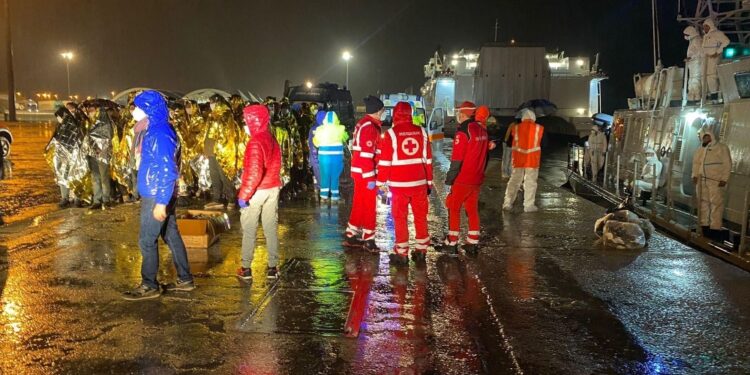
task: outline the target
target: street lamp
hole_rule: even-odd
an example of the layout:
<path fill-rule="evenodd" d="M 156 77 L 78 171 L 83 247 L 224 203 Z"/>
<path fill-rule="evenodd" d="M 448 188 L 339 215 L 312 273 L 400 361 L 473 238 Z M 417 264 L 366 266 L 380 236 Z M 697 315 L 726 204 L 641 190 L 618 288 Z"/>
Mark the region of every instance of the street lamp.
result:
<path fill-rule="evenodd" d="M 73 58 L 74 54 L 72 52 L 69 51 L 61 53 L 61 57 L 66 61 L 67 83 L 67 91 L 69 97 L 71 92 L 70 87 L 70 75 L 69 66 L 70 62 Z"/>
<path fill-rule="evenodd" d="M 311 81 L 307 81 L 305 84 L 308 89 L 312 88 L 313 85 Z"/>
<path fill-rule="evenodd" d="M 349 51 L 344 51 L 342 55 L 343 60 L 345 60 L 346 64 L 346 87 L 348 90 L 349 86 L 349 62 L 352 57 L 353 57 Z"/>

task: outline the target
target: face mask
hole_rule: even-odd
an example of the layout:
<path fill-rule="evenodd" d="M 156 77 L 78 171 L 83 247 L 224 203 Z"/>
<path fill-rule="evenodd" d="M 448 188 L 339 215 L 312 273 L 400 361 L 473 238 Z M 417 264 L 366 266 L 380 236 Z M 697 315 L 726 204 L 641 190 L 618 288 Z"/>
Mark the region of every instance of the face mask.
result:
<path fill-rule="evenodd" d="M 140 121 L 146 118 L 147 116 L 145 112 L 141 109 L 139 107 L 135 107 L 137 108 L 132 112 L 133 117 L 136 121 Z"/>
<path fill-rule="evenodd" d="M 56 118 L 58 122 L 58 123 L 62 124 L 63 122 L 63 118 L 59 116 L 56 117 Z"/>

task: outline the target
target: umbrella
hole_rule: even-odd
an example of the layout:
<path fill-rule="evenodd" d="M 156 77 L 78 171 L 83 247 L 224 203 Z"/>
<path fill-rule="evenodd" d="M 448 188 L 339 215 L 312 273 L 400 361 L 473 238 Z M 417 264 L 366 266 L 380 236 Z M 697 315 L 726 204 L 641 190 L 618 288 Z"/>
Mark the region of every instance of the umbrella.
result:
<path fill-rule="evenodd" d="M 528 109 L 533 111 L 538 117 L 542 117 L 555 114 L 557 110 L 557 106 L 553 103 L 548 100 L 544 99 L 535 99 L 522 103 L 517 109 L 519 112 L 524 109 Z"/>
<path fill-rule="evenodd" d="M 106 108 L 119 109 L 120 107 L 118 104 L 110 100 L 98 98 L 86 100 L 81 104 L 83 107 L 89 107 L 94 106 L 92 107 Z"/>

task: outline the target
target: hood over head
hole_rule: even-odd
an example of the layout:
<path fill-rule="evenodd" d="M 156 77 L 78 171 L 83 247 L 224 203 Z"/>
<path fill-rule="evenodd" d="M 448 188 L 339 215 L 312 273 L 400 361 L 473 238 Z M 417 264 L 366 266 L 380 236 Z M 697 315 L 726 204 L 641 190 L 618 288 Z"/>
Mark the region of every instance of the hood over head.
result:
<path fill-rule="evenodd" d="M 135 105 L 146 113 L 152 124 L 161 121 L 167 122 L 168 116 L 168 110 L 166 101 L 161 94 L 153 90 L 146 90 L 135 97 L 134 102 Z"/>
<path fill-rule="evenodd" d="M 715 21 L 709 18 L 710 19 L 706 19 L 703 23 L 704 26 L 708 26 L 709 28 L 709 32 L 715 31 L 716 30 Z"/>
<path fill-rule="evenodd" d="M 54 116 L 57 117 L 64 119 L 67 117 L 73 117 L 72 113 L 64 106 L 61 106 L 55 111 Z"/>
<path fill-rule="evenodd" d="M 254 105 L 250 105 L 243 108 L 243 118 L 248 130 L 249 130 L 250 134 L 257 134 L 268 130 L 270 115 L 268 109 L 263 105 L 258 104 Z"/>
<path fill-rule="evenodd" d="M 338 117 L 335 111 L 327 111 L 329 112 L 325 112 L 325 115 L 323 120 L 322 125 L 340 125 L 340 122 Z"/>
<path fill-rule="evenodd" d="M 528 109 L 523 109 L 521 112 L 521 117 L 522 121 L 526 121 L 528 120 L 536 122 L 536 116 L 534 112 L 532 110 Z"/>
<path fill-rule="evenodd" d="M 482 124 L 485 125 L 487 121 L 490 116 L 490 112 L 489 108 L 485 105 L 483 105 L 478 107 L 475 113 L 475 119 Z"/>
<path fill-rule="evenodd" d="M 708 145 L 714 145 L 717 141 L 717 139 L 713 131 L 710 127 L 705 126 L 700 129 L 700 130 L 698 134 L 699 136 L 699 140 L 702 144 L 704 135 L 708 135 L 711 137 L 711 141 Z"/>
<path fill-rule="evenodd" d="M 691 40 L 696 37 L 700 36 L 700 35 L 697 29 L 693 26 L 688 26 L 684 29 L 683 33 L 685 37 L 686 40 Z"/>
<path fill-rule="evenodd" d="M 392 119 L 394 126 L 406 124 L 413 124 L 412 113 L 412 109 L 410 104 L 406 102 L 400 102 L 396 104 L 393 110 L 393 114 Z"/>

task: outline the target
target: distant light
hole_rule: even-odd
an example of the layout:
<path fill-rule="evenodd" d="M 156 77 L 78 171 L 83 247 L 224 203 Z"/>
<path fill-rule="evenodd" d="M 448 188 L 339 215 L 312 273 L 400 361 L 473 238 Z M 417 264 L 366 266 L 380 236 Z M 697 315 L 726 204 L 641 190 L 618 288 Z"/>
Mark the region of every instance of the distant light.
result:
<path fill-rule="evenodd" d="M 458 54 L 454 54 L 453 57 L 453 59 L 458 59 L 460 56 Z"/>
<path fill-rule="evenodd" d="M 115 91 L 111 91 L 111 95 L 114 99 L 114 97 L 116 93 Z"/>
<path fill-rule="evenodd" d="M 706 114 L 700 111 L 692 111 L 694 112 L 689 112 L 684 115 L 687 124 L 692 124 L 695 120 L 699 119 L 703 119 L 704 120 L 707 118 Z"/>
<path fill-rule="evenodd" d="M 18 96 L 22 96 L 22 94 L 19 90 L 19 92 L 16 92 L 17 97 Z"/>
<path fill-rule="evenodd" d="M 577 114 L 582 116 L 583 115 L 585 114 L 586 110 L 583 108 L 577 108 L 576 111 Z"/>
<path fill-rule="evenodd" d="M 576 62 L 576 63 L 579 67 L 583 67 L 584 63 L 584 60 L 582 59 L 578 59 Z"/>
<path fill-rule="evenodd" d="M 62 58 L 63 58 L 69 61 L 73 59 L 74 55 L 72 52 L 68 51 L 67 51 L 60 54 Z"/>
<path fill-rule="evenodd" d="M 312 82 L 308 81 L 305 84 L 305 86 L 309 89 L 313 87 L 313 86 Z"/>
<path fill-rule="evenodd" d="M 560 68 L 561 64 L 562 63 L 556 62 L 550 62 L 549 64 L 550 68 L 555 69 L 556 69 Z"/>
<path fill-rule="evenodd" d="M 353 57 L 349 51 L 344 51 L 342 54 L 342 59 L 346 61 L 348 61 Z"/>
<path fill-rule="evenodd" d="M 457 60 L 452 60 L 451 63 L 451 65 L 456 66 L 458 62 Z"/>
<path fill-rule="evenodd" d="M 511 39 L 511 44 L 515 44 L 515 39 Z"/>

